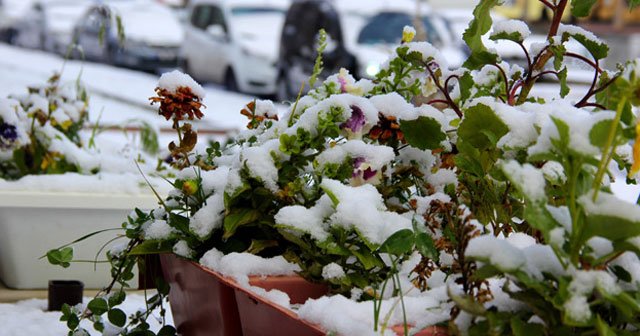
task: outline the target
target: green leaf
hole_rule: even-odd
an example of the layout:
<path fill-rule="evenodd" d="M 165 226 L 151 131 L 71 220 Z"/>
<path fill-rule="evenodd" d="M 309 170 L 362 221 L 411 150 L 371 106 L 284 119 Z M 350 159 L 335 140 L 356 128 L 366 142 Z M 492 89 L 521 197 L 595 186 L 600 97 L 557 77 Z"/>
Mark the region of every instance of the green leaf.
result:
<path fill-rule="evenodd" d="M 80 322 L 79 317 L 75 314 L 71 314 L 73 315 L 69 315 L 69 317 L 67 321 L 67 326 L 70 330 L 74 330 L 79 326 Z"/>
<path fill-rule="evenodd" d="M 578 17 L 585 17 L 589 16 L 590 13 L 593 6 L 597 1 L 598 0 L 573 0 L 572 3 L 572 15 Z"/>
<path fill-rule="evenodd" d="M 613 120 L 611 119 L 607 119 L 598 122 L 593 126 L 589 133 L 589 136 L 591 144 L 597 147 L 602 148 L 606 146 L 608 139 Z M 614 144 L 612 145 L 616 146 L 624 144 L 625 140 L 622 134 L 622 130 L 618 127 Z"/>
<path fill-rule="evenodd" d="M 365 270 L 369 270 L 377 266 L 382 266 L 382 265 L 381 261 L 368 250 L 366 248 L 364 249 L 358 249 L 360 250 L 352 249 L 351 251 L 362 264 L 365 269 Z"/>
<path fill-rule="evenodd" d="M 628 2 L 630 7 L 633 8 L 639 5 L 640 4 L 640 0 L 629 0 Z"/>
<path fill-rule="evenodd" d="M 416 247 L 422 256 L 431 259 L 435 261 L 439 261 L 439 251 L 435 245 L 433 238 L 425 232 L 418 232 L 415 236 L 415 241 Z"/>
<path fill-rule="evenodd" d="M 117 308 L 115 308 L 108 311 L 108 318 L 111 323 L 118 327 L 122 327 L 125 325 L 126 321 L 126 314 L 121 310 Z"/>
<path fill-rule="evenodd" d="M 189 232 L 189 218 L 173 213 L 169 213 L 169 217 L 168 224 L 172 227 L 176 228 L 178 231 L 183 232 Z"/>
<path fill-rule="evenodd" d="M 596 319 L 596 327 L 599 336 L 615 336 L 617 335 L 615 331 L 605 322 L 603 321 L 599 315 L 598 315 Z"/>
<path fill-rule="evenodd" d="M 490 39 L 494 41 L 503 40 L 507 40 L 519 43 L 523 42 L 524 40 L 523 36 L 518 32 L 514 32 L 508 33 L 503 31 L 496 34 L 491 34 Z"/>
<path fill-rule="evenodd" d="M 451 287 L 447 286 L 447 291 L 448 295 L 455 304 L 462 310 L 472 315 L 480 316 L 484 316 L 488 313 L 484 306 L 480 303 L 476 301 L 471 297 L 466 295 L 456 295 L 451 291 Z"/>
<path fill-rule="evenodd" d="M 569 32 L 565 31 L 562 35 L 562 40 L 565 41 L 570 37 L 574 39 L 585 47 L 595 59 L 602 59 L 606 58 L 608 54 L 609 48 L 607 44 L 599 40 L 590 39 L 585 33 L 577 32 Z"/>
<path fill-rule="evenodd" d="M 126 295 L 125 291 L 121 290 L 116 292 L 115 292 L 111 295 L 110 295 L 108 299 L 108 303 L 109 307 L 113 307 L 121 304 L 125 301 L 126 297 Z"/>
<path fill-rule="evenodd" d="M 633 204 L 620 201 L 612 194 L 601 192 L 595 205 L 588 205 L 585 211 L 585 221 L 583 230 L 580 238 L 580 242 L 585 242 L 591 238 L 596 236 L 608 239 L 614 242 L 624 240 L 633 237 L 640 236 L 640 221 L 635 221 L 628 214 L 638 213 L 640 206 Z M 616 210 L 606 214 L 596 213 L 589 212 L 589 207 L 603 207 L 606 202 L 611 202 L 616 201 Z M 579 202 L 583 204 L 591 202 L 591 199 L 583 199 Z M 582 197 L 592 197 L 590 195 Z"/>
<path fill-rule="evenodd" d="M 446 134 L 442 132 L 442 128 L 439 122 L 430 117 L 422 116 L 414 120 L 405 120 L 400 123 L 400 128 L 403 133 L 406 140 L 411 146 L 424 150 L 441 148 L 441 142 L 446 139 Z"/>
<path fill-rule="evenodd" d="M 257 254 L 264 250 L 265 249 L 278 246 L 278 241 L 276 240 L 261 240 L 251 239 L 251 244 L 247 251 L 249 253 L 253 254 Z"/>
<path fill-rule="evenodd" d="M 65 247 L 60 249 L 55 249 L 48 251 L 46 255 L 48 260 L 50 264 L 55 265 L 59 265 L 65 268 L 69 267 L 70 263 L 73 259 L 73 247 Z"/>
<path fill-rule="evenodd" d="M 544 336 L 544 328 L 541 324 L 531 323 L 527 323 L 523 321 L 518 317 L 513 317 L 510 321 L 510 325 L 514 336 Z"/>
<path fill-rule="evenodd" d="M 109 309 L 107 301 L 102 298 L 94 298 L 88 303 L 87 307 L 93 314 L 97 315 L 101 315 L 108 311 Z"/>
<path fill-rule="evenodd" d="M 483 65 L 497 62 L 498 56 L 489 52 L 482 42 L 482 36 L 485 34 L 491 29 L 492 21 L 490 14 L 491 9 L 499 4 L 501 0 L 486 0 L 484 1 L 480 1 L 473 11 L 474 18 L 471 22 L 469 26 L 465 31 L 463 35 L 463 39 L 470 49 L 472 53 L 463 65 L 463 67 L 470 69 L 475 69 L 479 68 Z"/>
<path fill-rule="evenodd" d="M 458 130 L 458 136 L 464 141 L 476 148 L 482 150 L 495 146 L 496 142 L 509 131 L 507 126 L 496 114 L 489 106 L 479 103 L 469 108 L 465 111 L 463 119 Z"/>
<path fill-rule="evenodd" d="M 227 239 L 234 235 L 237 229 L 241 226 L 253 223 L 262 217 L 262 213 L 254 209 L 242 208 L 240 209 L 232 209 L 230 213 L 225 216 L 223 225 L 224 229 L 223 239 Z"/>
<path fill-rule="evenodd" d="M 129 255 L 144 255 L 153 254 L 168 253 L 172 252 L 173 248 L 173 244 L 169 241 L 146 240 L 141 243 L 133 248 L 129 253 Z"/>
<path fill-rule="evenodd" d="M 399 256 L 409 253 L 413 248 L 415 240 L 413 231 L 409 229 L 404 229 L 398 231 L 394 233 L 386 239 L 378 249 L 380 252 L 387 253 L 392 255 Z"/>
<path fill-rule="evenodd" d="M 557 76 L 560 83 L 560 95 L 562 98 L 566 97 L 569 93 L 570 92 L 570 88 L 567 83 L 567 77 L 568 71 L 566 67 L 557 73 Z"/>
<path fill-rule="evenodd" d="M 168 325 L 165 325 L 158 331 L 157 336 L 175 336 L 177 333 L 176 329 L 172 326 Z"/>

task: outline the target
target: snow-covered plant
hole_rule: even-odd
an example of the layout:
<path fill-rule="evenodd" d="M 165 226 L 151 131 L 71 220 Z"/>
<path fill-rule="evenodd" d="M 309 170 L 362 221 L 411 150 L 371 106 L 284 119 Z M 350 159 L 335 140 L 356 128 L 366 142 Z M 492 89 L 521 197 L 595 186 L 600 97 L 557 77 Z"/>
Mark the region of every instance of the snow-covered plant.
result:
<path fill-rule="evenodd" d="M 88 99 L 84 89 L 78 82 L 75 86 L 61 85 L 59 75 L 54 74 L 43 87 L 30 87 L 28 94 L 22 95 L 0 100 L 0 144 L 0 177 L 6 179 L 15 179 L 28 174 L 53 174 L 67 172 L 82 172 L 89 173 L 77 159 L 77 154 L 80 150 L 82 140 L 79 133 L 88 120 Z"/>
<path fill-rule="evenodd" d="M 413 42 L 413 30 L 406 27 L 400 44 L 374 80 L 356 80 L 344 70 L 328 78 L 279 116 L 271 101 L 252 101 L 240 112 L 249 118 L 248 129 L 225 145 L 217 144 L 202 155 L 191 154 L 193 142 L 179 133 L 180 144 L 171 146 L 181 170 L 173 184 L 175 190 L 152 212 L 135 211 L 124 225 L 130 242 L 123 251 L 109 253 L 116 269 L 130 269 L 139 254 L 170 252 L 207 264 L 207 252 L 218 255 L 244 251 L 264 257 L 281 256 L 297 267 L 306 279 L 328 283 L 335 296 L 302 305 L 299 315 L 324 326 L 329 331 L 350 334 L 342 327 L 312 313 L 328 302 L 370 303 L 373 318 L 365 330 L 384 333 L 389 320 L 419 327 L 436 323 L 448 326 L 451 334 L 488 335 L 632 335 L 640 329 L 640 242 L 640 206 L 620 200 L 612 192 L 610 184 L 619 169 L 628 173 L 628 182 L 633 184 L 640 167 L 640 129 L 636 112 L 640 87 L 640 60 L 626 63 L 613 72 L 599 66 L 609 47 L 592 34 L 576 26 L 559 24 L 569 0 L 543 1 L 554 13 L 546 42 L 527 49 L 523 43 L 530 30 L 519 20 L 495 24 L 489 38 L 519 44 L 527 61 L 526 68 L 509 64 L 483 45 L 482 36 L 490 32 L 492 23 L 489 11 L 499 0 L 480 1 L 464 37 L 472 53 L 462 68 L 450 71 L 438 50 L 426 42 Z M 171 86 L 161 78 L 158 101 L 163 115 L 174 118 L 174 129 L 186 132 L 175 117 L 199 109 L 198 86 L 181 74 L 174 74 Z M 565 59 L 575 58 L 593 71 L 593 81 L 583 94 L 570 96 Z M 550 74 L 558 79 L 556 95 L 536 93 L 537 81 Z M 573 2 L 573 14 L 586 16 L 594 1 Z M 569 39 L 584 45 L 590 57 L 566 51 Z M 403 319 L 391 318 L 400 301 Z"/>

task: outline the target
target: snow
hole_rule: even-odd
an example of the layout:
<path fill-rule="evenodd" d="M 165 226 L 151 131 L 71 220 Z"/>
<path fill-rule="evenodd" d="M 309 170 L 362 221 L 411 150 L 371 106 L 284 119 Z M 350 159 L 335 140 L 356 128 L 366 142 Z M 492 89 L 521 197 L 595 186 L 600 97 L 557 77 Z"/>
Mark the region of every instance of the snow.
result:
<path fill-rule="evenodd" d="M 138 0 L 136 1 L 107 2 L 107 6 L 111 7 L 114 13 L 120 16 L 125 31 L 126 41 L 144 43 L 150 46 L 179 47 L 184 37 L 184 31 L 178 20 L 168 7 L 151 2 Z"/>
<path fill-rule="evenodd" d="M 624 219 L 632 222 L 636 222 L 640 221 L 640 207 L 633 203 L 625 202 L 612 194 L 601 192 L 595 201 L 593 199 L 593 192 L 592 190 L 578 199 L 578 203 L 583 207 L 587 215 L 598 215 Z"/>
<path fill-rule="evenodd" d="M 324 241 L 329 235 L 328 231 L 328 226 L 323 220 L 333 212 L 331 200 L 328 196 L 324 195 L 320 199 L 314 206 L 308 209 L 300 205 L 288 206 L 284 207 L 278 211 L 274 218 L 276 224 L 285 226 L 309 234 L 313 238 L 319 241 Z"/>
<path fill-rule="evenodd" d="M 47 312 L 47 300 L 41 299 L 29 299 L 13 303 L 0 303 L 0 336 L 18 336 L 22 335 L 45 336 L 55 336 L 66 335 L 68 330 L 65 322 L 59 321 L 61 314 L 59 311 Z M 144 295 L 135 293 L 128 293 L 126 300 L 120 308 L 125 312 L 127 316 L 145 307 L 145 299 Z M 155 318 L 148 319 L 152 331 L 156 332 L 162 327 L 158 322 L 159 314 L 159 310 L 154 313 Z M 81 327 L 90 331 L 90 335 L 95 336 L 103 334 L 92 330 L 92 323 L 86 320 L 81 322 Z M 166 311 L 166 323 L 173 326 L 173 318 L 167 302 L 165 305 Z M 86 296 L 83 300 L 83 304 L 87 303 L 92 299 Z"/>
<path fill-rule="evenodd" d="M 167 221 L 161 220 L 154 220 L 144 229 L 144 233 L 145 239 L 150 240 L 164 240 L 168 239 L 171 234 L 176 232 L 175 229 L 168 225 Z"/>
<path fill-rule="evenodd" d="M 525 264 L 525 255 L 522 251 L 503 239 L 499 239 L 490 235 L 484 235 L 471 239 L 466 251 L 466 256 L 488 261 L 492 265 L 503 271 L 507 272 L 517 270 Z"/>
<path fill-rule="evenodd" d="M 322 272 L 322 277 L 326 280 L 339 279 L 345 277 L 345 272 L 341 266 L 335 263 L 330 263 L 323 267 Z"/>
<path fill-rule="evenodd" d="M 189 88 L 193 94 L 200 98 L 204 98 L 206 94 L 203 88 L 189 75 L 181 72 L 177 70 L 173 70 L 173 71 L 165 73 L 161 76 L 158 82 L 158 86 L 159 88 L 168 90 L 169 92 L 176 93 L 179 88 L 184 87 Z"/>
<path fill-rule="evenodd" d="M 502 33 L 508 34 L 508 35 L 516 33 L 519 34 L 521 40 L 527 39 L 531 34 L 530 30 L 528 26 L 525 22 L 518 20 L 506 20 L 502 21 L 494 22 L 492 36 Z"/>
<path fill-rule="evenodd" d="M 513 159 L 512 161 L 503 161 L 499 163 L 503 171 L 523 194 L 526 198 L 535 202 L 545 202 L 547 198 L 545 191 L 545 180 L 542 171 L 527 163 L 522 165 Z"/>
<path fill-rule="evenodd" d="M 252 254 L 244 253 L 232 253 L 224 255 L 219 251 L 214 248 L 203 255 L 199 262 L 204 266 L 208 268 L 224 275 L 239 279 L 245 278 L 250 275 L 266 276 L 269 275 L 273 276 L 282 275 L 292 275 L 301 270 L 299 266 L 288 262 L 281 256 L 270 258 L 263 258 Z"/>

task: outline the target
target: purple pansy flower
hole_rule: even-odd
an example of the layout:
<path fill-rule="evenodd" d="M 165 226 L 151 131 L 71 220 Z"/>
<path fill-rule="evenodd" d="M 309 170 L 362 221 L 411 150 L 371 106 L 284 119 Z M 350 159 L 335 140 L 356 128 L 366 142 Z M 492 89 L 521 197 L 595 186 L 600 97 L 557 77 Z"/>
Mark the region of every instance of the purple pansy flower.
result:
<path fill-rule="evenodd" d="M 352 174 L 352 185 L 361 185 L 367 183 L 377 184 L 379 182 L 377 178 L 379 174 L 378 170 L 372 169 L 370 165 L 366 161 L 364 157 L 359 157 L 354 159 L 354 170 Z"/>
<path fill-rule="evenodd" d="M 18 137 L 17 130 L 15 126 L 7 123 L 2 122 L 0 125 L 0 149 L 7 149 L 11 148 L 16 141 Z"/>
<path fill-rule="evenodd" d="M 352 112 L 351 117 L 345 122 L 340 125 L 340 129 L 345 129 L 350 132 L 356 134 L 362 130 L 366 122 L 364 112 L 357 106 L 353 105 L 351 106 Z"/>

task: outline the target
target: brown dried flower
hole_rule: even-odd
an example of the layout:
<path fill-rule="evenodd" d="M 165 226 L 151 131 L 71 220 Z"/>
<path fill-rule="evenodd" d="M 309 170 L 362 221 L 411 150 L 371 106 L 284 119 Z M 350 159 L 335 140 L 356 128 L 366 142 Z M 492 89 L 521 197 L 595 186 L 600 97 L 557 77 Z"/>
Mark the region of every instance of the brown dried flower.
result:
<path fill-rule="evenodd" d="M 200 119 L 204 116 L 200 109 L 204 106 L 201 101 L 200 97 L 194 94 L 190 88 L 185 86 L 180 86 L 174 92 L 163 88 L 157 87 L 155 90 L 158 96 L 149 98 L 152 105 L 155 103 L 160 103 L 159 114 L 163 116 L 168 120 L 173 118 L 176 121 L 186 119 L 192 120 L 195 118 Z"/>

